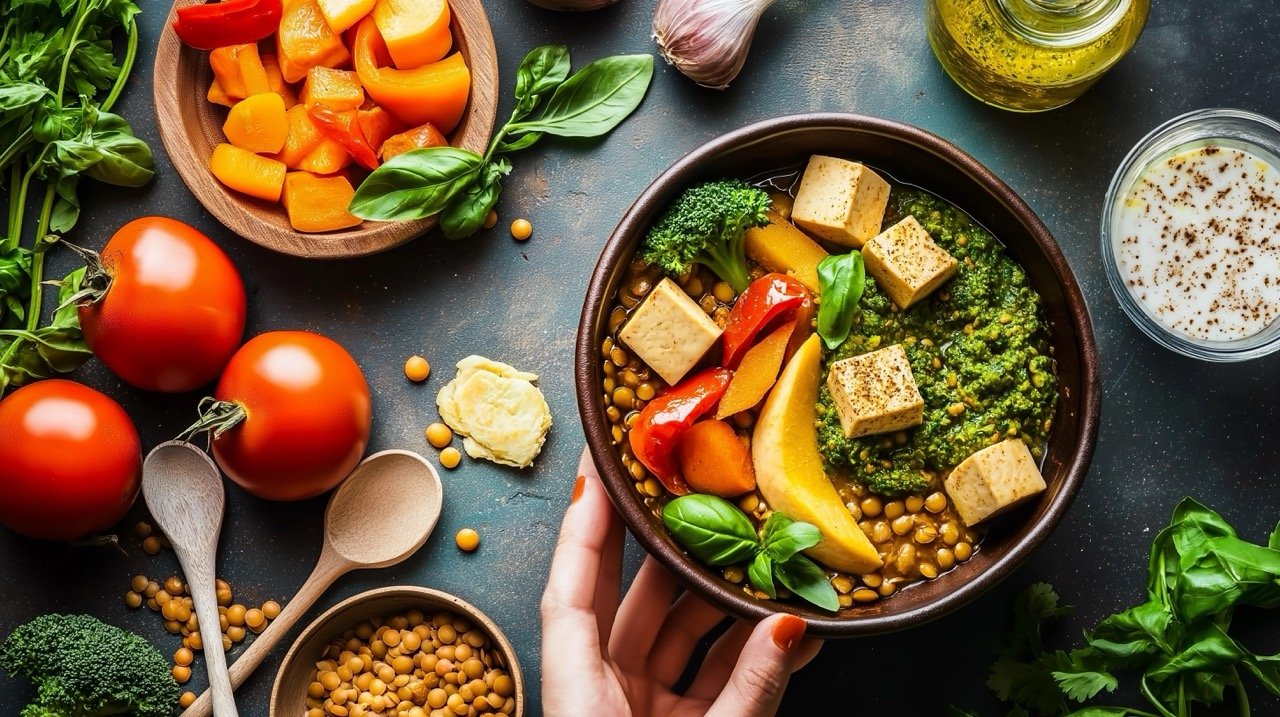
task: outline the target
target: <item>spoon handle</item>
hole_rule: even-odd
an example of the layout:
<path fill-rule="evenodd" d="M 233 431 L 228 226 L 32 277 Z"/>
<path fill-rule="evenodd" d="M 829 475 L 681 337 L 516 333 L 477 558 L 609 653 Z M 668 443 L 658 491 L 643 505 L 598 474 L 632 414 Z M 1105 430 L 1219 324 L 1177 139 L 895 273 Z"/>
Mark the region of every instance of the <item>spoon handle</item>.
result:
<path fill-rule="evenodd" d="M 180 561 L 186 574 L 203 640 L 203 652 L 208 673 L 213 712 L 216 717 L 238 717 L 238 714 L 223 647 L 221 631 L 217 629 L 219 618 L 214 586 L 213 556 L 192 556 L 180 554 Z M 210 630 L 204 626 L 214 626 Z"/>
<path fill-rule="evenodd" d="M 263 632 L 257 635 L 245 651 L 235 661 L 229 668 L 230 686 L 234 690 L 242 685 L 297 622 L 338 578 L 354 566 L 325 548 L 312 573 L 280 613 Z M 222 717 L 218 711 L 217 695 L 206 692 L 182 713 L 182 717 L 210 717 L 211 713 Z"/>

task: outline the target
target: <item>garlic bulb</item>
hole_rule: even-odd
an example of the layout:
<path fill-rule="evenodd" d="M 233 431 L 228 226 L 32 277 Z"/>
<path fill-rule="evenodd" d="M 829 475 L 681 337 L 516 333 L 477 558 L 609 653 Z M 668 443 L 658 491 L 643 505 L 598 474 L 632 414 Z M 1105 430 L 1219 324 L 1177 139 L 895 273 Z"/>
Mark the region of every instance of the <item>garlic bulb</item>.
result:
<path fill-rule="evenodd" d="M 741 70 L 745 62 L 758 21 L 764 12 L 776 0 L 658 0 L 653 23 L 653 35 L 662 55 L 668 62 L 700 85 L 715 89 L 725 89 Z"/>
<path fill-rule="evenodd" d="M 600 9 L 616 3 L 619 0 L 529 0 L 530 3 L 546 9 L 560 11 L 590 11 Z"/>

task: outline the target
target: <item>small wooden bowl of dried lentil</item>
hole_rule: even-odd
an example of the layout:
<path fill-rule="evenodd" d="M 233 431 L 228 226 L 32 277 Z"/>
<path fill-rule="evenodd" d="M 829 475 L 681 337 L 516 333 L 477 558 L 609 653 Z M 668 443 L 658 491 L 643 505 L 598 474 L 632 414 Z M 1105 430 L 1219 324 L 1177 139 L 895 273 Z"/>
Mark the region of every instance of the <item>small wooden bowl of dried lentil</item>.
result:
<path fill-rule="evenodd" d="M 269 714 L 273 717 L 479 717 L 487 715 L 523 715 L 525 710 L 524 683 L 514 650 L 495 623 L 475 607 L 451 594 L 422 587 L 400 586 L 375 589 L 355 595 L 325 612 L 304 630 L 285 657 L 274 683 Z"/>

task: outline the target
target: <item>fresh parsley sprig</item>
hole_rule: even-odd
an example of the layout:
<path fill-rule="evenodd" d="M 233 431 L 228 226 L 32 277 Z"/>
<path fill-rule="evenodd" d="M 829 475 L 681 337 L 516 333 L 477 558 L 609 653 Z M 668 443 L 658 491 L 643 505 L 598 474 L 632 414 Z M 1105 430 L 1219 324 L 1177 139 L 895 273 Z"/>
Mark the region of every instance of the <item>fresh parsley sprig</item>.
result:
<path fill-rule="evenodd" d="M 662 519 L 679 543 L 700 560 L 716 567 L 748 563 L 747 575 L 752 585 L 771 598 L 777 598 L 776 582 L 804 600 L 833 613 L 839 609 L 838 597 L 822 568 L 800 553 L 820 542 L 822 535 L 816 526 L 794 520 L 776 511 L 770 514 L 759 535 L 745 514 L 731 503 L 719 497 L 702 494 L 693 494 L 673 499 L 663 507 Z"/>
<path fill-rule="evenodd" d="M 992 667 L 988 684 L 1001 700 L 1012 703 L 1011 715 L 1053 717 L 1190 717 L 1194 706 L 1222 703 L 1230 692 L 1242 717 L 1252 714 L 1243 680 L 1249 674 L 1270 693 L 1280 695 L 1280 654 L 1256 655 L 1229 633 L 1235 608 L 1245 605 L 1267 609 L 1280 608 L 1280 525 L 1263 545 L 1246 541 L 1218 514 L 1189 497 L 1176 506 L 1170 524 L 1155 537 L 1148 561 L 1147 601 L 1108 617 L 1085 635 L 1086 646 L 1069 651 L 1048 649 L 1042 642 L 1041 625 L 1068 612 L 1051 587 L 1043 583 L 1030 586 L 1016 597 L 1008 642 Z M 1148 704 L 1142 708 L 1114 706 L 1075 706 L 1117 689 L 1120 674 L 1137 674 L 1139 691 Z"/>
<path fill-rule="evenodd" d="M 395 221 L 419 219 L 438 214 L 441 230 L 450 239 L 466 238 L 479 230 L 502 193 L 501 181 L 513 168 L 505 155 L 530 147 L 546 135 L 585 138 L 608 134 L 637 108 L 647 92 L 653 73 L 652 55 L 627 55 L 606 57 L 590 63 L 571 76 L 569 50 L 563 46 L 544 46 L 533 49 L 523 60 L 517 72 L 515 91 L 516 105 L 509 120 L 495 133 L 484 155 L 465 149 L 441 147 L 413 150 L 392 158 L 373 172 L 361 185 L 350 203 L 350 213 L 367 220 Z M 545 107 L 537 118 L 531 116 L 546 99 Z"/>

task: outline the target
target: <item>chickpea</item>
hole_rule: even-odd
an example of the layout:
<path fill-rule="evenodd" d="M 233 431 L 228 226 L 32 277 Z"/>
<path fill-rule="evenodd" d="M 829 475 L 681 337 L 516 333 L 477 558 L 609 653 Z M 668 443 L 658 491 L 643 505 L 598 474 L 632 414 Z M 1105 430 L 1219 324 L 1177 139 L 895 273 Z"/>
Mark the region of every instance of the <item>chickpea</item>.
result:
<path fill-rule="evenodd" d="M 442 423 L 437 422 L 429 425 L 425 431 L 425 436 L 430 445 L 438 449 L 446 448 L 453 441 L 453 432 L 448 426 Z"/>
<path fill-rule="evenodd" d="M 440 453 L 439 458 L 442 465 L 448 469 L 454 469 L 461 463 L 461 453 L 455 448 L 451 446 L 443 449 Z"/>
<path fill-rule="evenodd" d="M 140 574 L 134 576 L 131 581 L 130 586 L 131 591 L 138 593 L 143 593 L 146 589 L 150 581 L 146 576 Z"/>
<path fill-rule="evenodd" d="M 184 593 L 184 586 L 182 580 L 176 576 L 171 576 L 165 579 L 164 586 L 165 590 L 172 596 L 177 596 Z"/>
<path fill-rule="evenodd" d="M 192 673 L 191 668 L 187 666 L 176 665 L 171 669 L 171 673 L 175 681 L 181 684 L 185 684 L 190 678 Z"/>
<path fill-rule="evenodd" d="M 225 615 L 230 626 L 241 626 L 245 625 L 247 611 L 244 605 L 238 604 L 234 604 L 227 608 Z"/>
<path fill-rule="evenodd" d="M 464 528 L 456 533 L 455 540 L 458 547 L 465 552 L 473 552 L 478 548 L 480 540 L 479 534 L 474 529 L 468 528 Z"/>
<path fill-rule="evenodd" d="M 189 648 L 183 647 L 176 650 L 173 657 L 174 663 L 179 666 L 190 666 L 194 659 L 194 654 Z"/>
<path fill-rule="evenodd" d="M 244 620 L 246 626 L 255 633 L 259 632 L 265 627 L 266 619 L 264 614 L 261 609 L 255 608 L 245 611 Z"/>
<path fill-rule="evenodd" d="M 132 590 L 127 592 L 126 592 L 124 600 L 127 607 L 131 609 L 138 609 L 143 603 L 143 598 L 141 594 Z"/>
<path fill-rule="evenodd" d="M 531 237 L 533 229 L 531 223 L 525 219 L 521 218 L 513 221 L 510 227 L 511 236 L 518 241 L 526 241 Z"/>
<path fill-rule="evenodd" d="M 151 525 L 144 521 L 139 521 L 134 526 L 134 533 L 137 538 L 144 539 L 152 535 L 153 529 Z"/>
<path fill-rule="evenodd" d="M 197 700 L 197 696 L 194 692 L 186 691 L 181 694 L 179 701 L 179 704 L 181 708 L 185 709 L 191 706 Z"/>
<path fill-rule="evenodd" d="M 162 549 L 162 545 L 160 541 L 156 536 L 152 535 L 144 540 L 142 544 L 143 551 L 150 555 L 158 555 Z"/>
<path fill-rule="evenodd" d="M 413 355 L 406 360 L 404 366 L 404 372 L 407 379 L 416 383 L 424 381 L 427 379 L 430 373 L 430 366 L 428 361 L 420 355 Z"/>
<path fill-rule="evenodd" d="M 498 223 L 498 217 L 497 212 L 491 209 L 487 215 L 482 225 L 484 229 L 492 229 Z"/>

